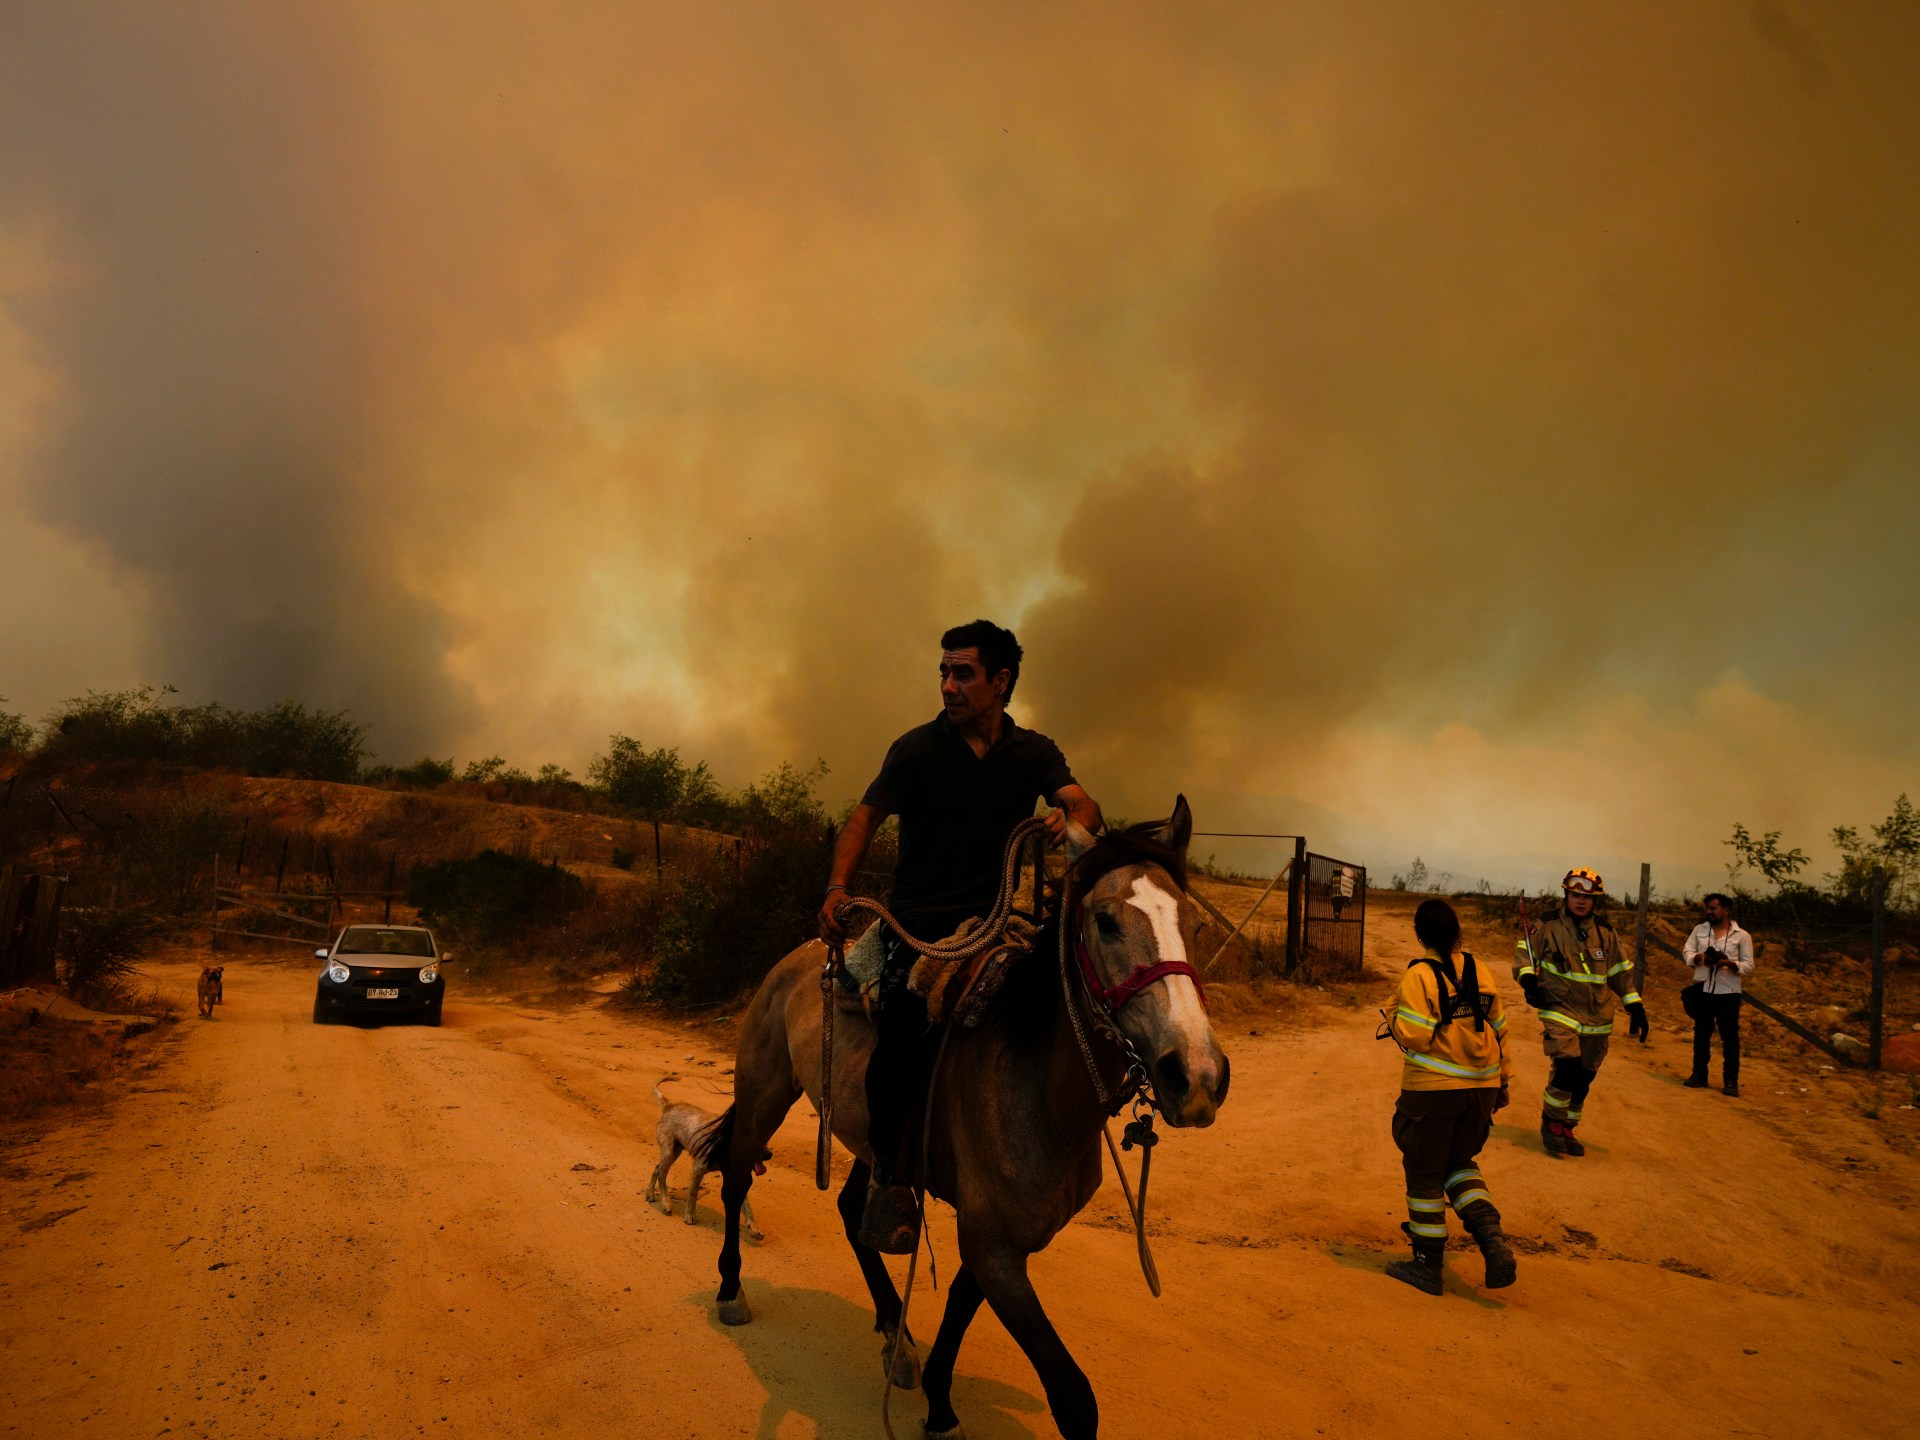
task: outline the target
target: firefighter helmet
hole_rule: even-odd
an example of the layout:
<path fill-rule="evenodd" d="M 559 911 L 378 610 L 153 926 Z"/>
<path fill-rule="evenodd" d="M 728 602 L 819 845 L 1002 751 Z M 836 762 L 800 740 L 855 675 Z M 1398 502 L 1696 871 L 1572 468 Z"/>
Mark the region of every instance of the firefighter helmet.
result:
<path fill-rule="evenodd" d="M 1572 895 L 1601 896 L 1605 894 L 1602 878 L 1595 870 L 1584 866 L 1568 871 L 1562 882 L 1563 892 Z"/>

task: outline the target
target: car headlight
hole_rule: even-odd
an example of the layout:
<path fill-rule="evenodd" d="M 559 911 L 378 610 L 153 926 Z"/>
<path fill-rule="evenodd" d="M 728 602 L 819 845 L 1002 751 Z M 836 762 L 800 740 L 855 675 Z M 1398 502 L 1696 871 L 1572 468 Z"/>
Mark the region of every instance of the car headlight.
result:
<path fill-rule="evenodd" d="M 327 975 L 334 983 L 341 984 L 347 983 L 350 978 L 350 969 L 339 961 L 335 960 L 330 962 L 327 968 Z"/>
<path fill-rule="evenodd" d="M 438 976 L 438 967 L 436 963 L 420 969 L 418 980 L 425 985 L 434 982 Z"/>

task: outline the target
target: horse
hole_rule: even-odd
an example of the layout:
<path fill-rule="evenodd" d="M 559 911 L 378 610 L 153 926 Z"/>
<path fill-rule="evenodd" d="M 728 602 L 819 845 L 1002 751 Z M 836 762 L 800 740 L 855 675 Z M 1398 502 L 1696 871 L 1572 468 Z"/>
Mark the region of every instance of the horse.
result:
<path fill-rule="evenodd" d="M 879 1254 L 857 1240 L 872 1164 L 862 1081 L 874 1034 L 863 1014 L 840 1014 L 833 1058 L 832 1132 L 857 1158 L 837 1199 L 845 1230 L 873 1300 L 887 1384 L 912 1389 L 915 1367 L 928 1408 L 923 1434 L 936 1440 L 960 1440 L 963 1434 L 949 1399 L 955 1363 L 966 1330 L 984 1299 L 1022 1349 L 1041 1381 L 1052 1416 L 1065 1440 L 1096 1437 L 1099 1413 L 1092 1385 L 1050 1322 L 1028 1277 L 1028 1262 L 1093 1198 L 1102 1177 L 1101 1145 L 1112 1096 L 1132 1094 L 1143 1073 L 1154 1107 L 1171 1126 L 1210 1126 L 1230 1087 L 1230 1065 L 1214 1036 L 1183 938 L 1192 931 L 1185 862 L 1193 821 L 1183 795 L 1168 820 L 1095 835 L 1070 821 L 1066 835 L 1070 914 L 1053 905 L 1031 955 L 1013 968 L 978 1028 L 950 1026 L 932 1097 L 925 1186 L 956 1211 L 960 1267 L 949 1284 L 945 1312 L 923 1368 L 917 1366 L 896 1288 Z M 742 1017 L 733 1103 L 704 1139 L 706 1166 L 722 1171 L 725 1220 L 716 1305 L 722 1323 L 745 1324 L 752 1318 L 741 1288 L 740 1214 L 760 1155 L 802 1092 L 820 1106 L 823 944 L 816 939 L 793 950 L 769 972 Z"/>

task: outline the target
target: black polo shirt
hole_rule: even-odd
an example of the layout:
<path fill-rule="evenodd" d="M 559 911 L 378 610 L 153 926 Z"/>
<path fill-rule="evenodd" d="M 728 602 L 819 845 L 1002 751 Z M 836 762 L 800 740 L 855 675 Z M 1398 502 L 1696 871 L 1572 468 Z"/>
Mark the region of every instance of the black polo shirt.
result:
<path fill-rule="evenodd" d="M 888 904 L 898 919 L 919 939 L 934 939 L 950 934 L 967 917 L 987 914 L 997 899 L 1006 842 L 1015 825 L 1034 814 L 1036 798 L 1050 798 L 1075 781 L 1060 750 L 1050 738 L 1017 725 L 1005 715 L 1000 736 L 983 756 L 976 756 L 959 728 L 943 712 L 934 720 L 907 732 L 894 742 L 862 802 L 900 817 L 899 856 Z"/>

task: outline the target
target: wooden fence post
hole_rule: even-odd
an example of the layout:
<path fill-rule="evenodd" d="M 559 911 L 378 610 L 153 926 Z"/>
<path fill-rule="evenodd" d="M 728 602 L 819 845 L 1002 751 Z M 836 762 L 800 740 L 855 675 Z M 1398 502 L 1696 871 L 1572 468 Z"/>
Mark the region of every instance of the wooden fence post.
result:
<path fill-rule="evenodd" d="M 1307 868 L 1305 837 L 1295 837 L 1294 854 L 1289 875 L 1286 956 L 1287 973 L 1289 977 L 1296 973 L 1303 959 L 1305 882 Z"/>
<path fill-rule="evenodd" d="M 391 909 L 397 859 L 397 850 L 391 850 L 385 886 L 386 894 L 384 898 L 383 924 L 391 924 Z"/>
<path fill-rule="evenodd" d="M 652 822 L 653 835 L 656 860 L 656 873 L 657 879 L 663 879 L 664 871 L 660 821 L 656 818 Z"/>
<path fill-rule="evenodd" d="M 290 842 L 290 834 L 283 835 L 283 842 L 276 871 L 275 886 L 275 892 L 279 893 L 282 889 Z"/>
<path fill-rule="evenodd" d="M 340 918 L 344 921 L 344 905 L 339 895 L 339 886 L 332 859 L 329 845 L 322 841 L 321 852 L 325 867 L 333 908 L 337 909 Z"/>
<path fill-rule="evenodd" d="M 1647 953 L 1648 915 L 1650 888 L 1650 864 L 1644 861 L 1640 869 L 1633 978 L 1633 989 L 1644 997 Z"/>
<path fill-rule="evenodd" d="M 1871 940 L 1871 987 L 1869 1005 L 1869 1064 L 1875 1072 L 1881 1068 L 1884 1013 L 1884 911 L 1886 877 L 1883 868 L 1876 865 L 1871 871 L 1870 898 L 1872 917 Z"/>

